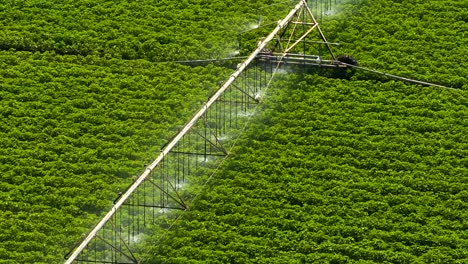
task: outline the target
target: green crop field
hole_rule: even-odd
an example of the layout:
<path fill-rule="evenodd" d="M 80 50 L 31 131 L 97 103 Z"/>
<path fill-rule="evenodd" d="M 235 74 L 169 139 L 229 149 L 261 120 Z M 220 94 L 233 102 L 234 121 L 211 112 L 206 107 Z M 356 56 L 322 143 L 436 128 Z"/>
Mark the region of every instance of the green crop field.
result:
<path fill-rule="evenodd" d="M 359 5 L 350 3 L 334 16 L 323 20 L 322 28 L 330 41 L 343 44 L 334 51 L 338 54 L 353 54 L 362 66 L 453 87 L 461 90 L 448 90 L 411 85 L 358 71 L 350 80 L 332 79 L 313 74 L 307 75 L 292 74 L 278 77 L 260 113 L 254 120 L 234 156 L 229 159 L 194 207 L 168 231 L 156 230 L 153 240 L 147 242 L 150 263 L 452 263 L 466 263 L 468 259 L 468 124 L 467 65 L 468 49 L 466 4 L 459 1 L 360 1 Z M 161 219 L 167 227 L 168 219 Z"/>
<path fill-rule="evenodd" d="M 359 71 L 349 79 L 329 78 L 318 72 L 277 74 L 263 104 L 234 150 L 191 207 L 174 223 L 171 214 L 160 218 L 161 227 L 156 227 L 141 246 L 145 263 L 468 263 L 468 21 L 468 2 L 458 0 L 342 0 L 329 16 L 321 17 L 321 27 L 330 42 L 340 42 L 341 46 L 333 47 L 335 54 L 351 54 L 364 67 L 448 86 L 455 90 L 412 85 Z M 67 252 L 103 215 L 117 196 L 159 152 L 160 148 L 233 71 L 219 65 L 191 67 L 165 61 L 224 57 L 236 53 L 238 34 L 256 24 L 259 7 L 266 22 L 280 19 L 288 10 L 266 6 L 282 1 L 105 1 L 5 0 L 0 6 L 0 263 L 60 263 Z M 258 38 L 269 33 L 266 27 L 258 32 Z"/>

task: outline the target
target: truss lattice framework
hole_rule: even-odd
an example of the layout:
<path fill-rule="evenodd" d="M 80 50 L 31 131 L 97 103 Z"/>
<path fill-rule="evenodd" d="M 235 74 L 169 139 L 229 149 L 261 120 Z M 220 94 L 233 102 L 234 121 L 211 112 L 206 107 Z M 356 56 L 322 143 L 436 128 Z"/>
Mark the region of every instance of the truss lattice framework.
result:
<path fill-rule="evenodd" d="M 66 263 L 139 263 L 140 250 L 138 241 L 144 240 L 144 235 L 153 224 L 157 216 L 170 209 L 189 210 L 193 195 L 183 187 L 192 182 L 203 180 L 227 155 L 234 141 L 229 139 L 239 134 L 252 110 L 259 101 L 263 89 L 267 84 L 277 67 L 260 56 L 272 40 L 276 40 L 276 48 L 284 53 L 278 57 L 280 61 L 299 46 L 314 29 L 318 29 L 324 43 L 326 41 L 310 11 L 305 0 L 301 0 L 266 38 L 262 40 L 246 60 L 239 64 L 237 69 L 221 87 L 209 99 L 201 108 L 162 149 L 160 154 L 130 186 L 114 201 L 114 205 L 93 229 L 66 257 Z M 287 44 L 282 44 L 283 38 L 290 31 Z M 302 35 L 298 32 L 306 26 L 310 27 Z"/>
<path fill-rule="evenodd" d="M 324 45 L 329 56 L 327 59 L 337 60 L 336 59 L 330 47 L 330 44 L 321 30 L 319 25 L 308 5 L 304 4 L 297 11 L 286 26 L 281 28 L 281 30 L 275 36 L 271 42 L 267 45 L 266 49 L 271 52 L 284 54 L 286 56 L 289 54 L 298 54 L 302 55 L 309 54 L 314 54 L 318 55 L 322 53 L 319 49 L 310 49 L 313 47 L 320 47 Z M 309 45 L 311 44 L 318 44 L 316 45 Z"/>
<path fill-rule="evenodd" d="M 188 190 L 187 186 L 197 185 L 202 185 L 215 170 L 221 161 L 227 156 L 237 137 L 243 129 L 254 109 L 258 104 L 264 88 L 271 77 L 273 69 L 273 65 L 255 59 L 238 74 L 222 93 L 213 95 L 208 102 L 204 104 L 198 113 L 163 147 L 159 156 L 137 179 L 133 184 L 114 201 L 114 205 L 108 213 L 78 246 L 67 257 L 66 263 L 138 263 L 141 252 L 137 242 L 141 241 L 159 216 L 171 210 L 188 210 L 196 194 L 195 190 Z"/>

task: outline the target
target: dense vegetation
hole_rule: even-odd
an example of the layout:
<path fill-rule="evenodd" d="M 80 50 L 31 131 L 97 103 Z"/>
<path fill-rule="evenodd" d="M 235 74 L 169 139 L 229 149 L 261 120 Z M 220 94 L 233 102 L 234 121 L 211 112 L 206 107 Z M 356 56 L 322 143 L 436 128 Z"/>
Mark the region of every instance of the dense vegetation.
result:
<path fill-rule="evenodd" d="M 468 258 L 468 234 L 467 230 L 468 204 L 468 141 L 465 137 L 468 117 L 467 94 L 442 90 L 423 90 L 396 82 L 381 84 L 365 81 L 343 81 L 314 76 L 291 75 L 277 84 L 276 94 L 270 94 L 271 101 L 252 124 L 238 150 L 194 207 L 168 232 L 156 231 L 155 240 L 162 239 L 163 243 L 151 246 L 149 263 L 160 261 L 167 263 L 201 263 L 208 260 L 218 263 L 340 263 L 359 261 L 363 263 L 465 263 Z"/>
<path fill-rule="evenodd" d="M 272 89 L 271 97 L 233 157 L 189 212 L 167 233 L 157 233 L 147 244 L 148 259 L 173 263 L 205 261 L 241 263 L 344 262 L 348 260 L 401 263 L 467 262 L 467 232 L 467 120 L 467 24 L 466 1 L 440 0 L 421 1 L 397 0 L 362 1 L 344 6 L 331 18 L 325 18 L 322 27 L 329 40 L 342 43 L 335 53 L 351 53 L 364 66 L 459 88 L 464 91 L 433 90 L 358 74 L 350 80 L 335 80 L 314 75 L 282 77 Z M 0 263 L 55 263 L 91 227 L 116 196 L 158 151 L 160 147 L 229 73 L 229 69 L 218 67 L 188 67 L 175 64 L 153 64 L 154 61 L 225 56 L 236 50 L 237 34 L 256 21 L 256 9 L 274 1 L 64 1 L 42 0 L 20 1 L 9 0 L 0 2 L 0 86 L 0 176 Z M 160 234 L 165 234 L 161 244 L 151 245 Z"/>
<path fill-rule="evenodd" d="M 58 263 L 74 243 L 95 224 L 98 218 L 111 204 L 116 197 L 158 152 L 160 147 L 230 73 L 229 69 L 217 67 L 188 67 L 175 64 L 155 64 L 150 61 L 224 56 L 234 50 L 238 32 L 247 28 L 257 15 L 245 11 L 262 6 L 265 2 L 233 1 L 73 1 L 34 0 L 30 1 L 1 1 L 0 6 L 0 82 L 0 136 L 0 263 Z"/>
<path fill-rule="evenodd" d="M 180 125 L 189 117 L 223 78 L 223 69 L 209 68 L 194 68 L 171 64 L 154 65 L 144 61 L 122 61 L 70 56 L 54 56 L 35 54 L 2 52 L 0 58 L 7 65 L 0 70 L 2 82 L 0 114 L 2 121 L 0 127 L 0 169 L 2 176 L 0 196 L 1 226 L 0 258 L 28 262 L 40 259 L 44 256 L 57 257 L 97 220 L 96 215 L 107 209 L 119 190 L 123 190 L 130 180 L 158 153 L 160 148 L 175 130 L 175 126 Z M 219 76 L 211 75 L 218 71 Z"/>
<path fill-rule="evenodd" d="M 328 37 L 342 44 L 335 50 L 340 54 L 353 54 L 364 66 L 425 81 L 437 83 L 452 87 L 468 90 L 468 63 L 466 59 L 468 55 L 468 35 L 468 2 L 453 0 L 420 0 L 416 1 L 398 0 L 380 0 L 370 1 L 364 0 L 347 7 L 338 15 L 340 19 L 334 19 L 323 25 Z"/>
<path fill-rule="evenodd" d="M 235 155 L 227 163 L 192 209 L 167 232 L 155 230 L 154 239 L 148 242 L 148 262 L 181 263 L 347 263 L 466 263 L 468 259 L 468 191 L 468 133 L 467 56 L 467 15 L 464 1 L 381 1 L 362 1 L 360 5 L 348 5 L 338 16 L 341 20 L 330 19 L 322 26 L 330 41 L 343 43 L 335 52 L 353 54 L 363 66 L 463 89 L 458 91 L 420 87 L 358 72 L 351 80 L 330 79 L 315 75 L 291 75 L 282 77 L 275 85 L 263 110 L 252 124 Z M 169 218 L 161 220 L 164 227 L 173 221 Z"/>
<path fill-rule="evenodd" d="M 11 0 L 0 3 L 0 21 L 2 28 L 0 35 L 0 49 L 7 50 L 11 49 L 35 52 L 51 51 L 57 54 L 94 55 L 110 58 L 137 59 L 147 59 L 151 61 L 164 61 L 178 59 L 188 59 L 226 56 L 237 47 L 237 34 L 257 19 L 256 10 L 268 1 L 215 1 L 201 0 L 191 1 L 185 0 L 175 1 L 169 0 L 131 1 L 127 0 L 109 1 L 36 0 L 21 2 Z"/>

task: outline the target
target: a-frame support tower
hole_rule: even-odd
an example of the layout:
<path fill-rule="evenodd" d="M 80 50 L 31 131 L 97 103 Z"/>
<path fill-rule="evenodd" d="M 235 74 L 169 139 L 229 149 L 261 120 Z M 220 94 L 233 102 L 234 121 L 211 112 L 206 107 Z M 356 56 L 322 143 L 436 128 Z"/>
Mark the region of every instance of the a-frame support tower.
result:
<path fill-rule="evenodd" d="M 258 56 L 259 60 L 268 61 L 272 63 L 291 64 L 295 64 L 311 66 L 342 68 L 348 67 L 340 63 L 335 56 L 331 48 L 335 43 L 328 42 L 311 10 L 305 0 L 298 4 L 286 24 L 284 21 L 278 21 L 279 29 L 272 39 L 261 52 Z"/>
<path fill-rule="evenodd" d="M 246 117 L 259 101 L 261 89 L 267 87 L 274 73 L 280 67 L 266 67 L 265 63 L 280 66 L 283 62 L 310 65 L 326 65 L 340 68 L 327 42 L 305 0 L 299 2 L 265 39 L 260 41 L 254 51 L 242 62 L 238 64 L 237 68 L 224 84 L 220 87 L 162 149 L 158 156 L 114 202 L 112 207 L 86 236 L 67 256 L 66 263 L 139 263 L 138 243 L 152 226 L 158 215 L 170 210 L 189 210 L 194 198 L 184 190 L 184 185 L 189 184 L 191 179 L 206 177 L 210 169 L 217 169 L 213 160 L 219 161 L 227 157 L 236 140 L 224 140 L 234 134 L 242 132 Z M 308 45 L 314 41 L 321 45 L 325 45 L 328 51 L 328 60 L 322 60 L 319 55 L 306 55 L 309 50 Z"/>

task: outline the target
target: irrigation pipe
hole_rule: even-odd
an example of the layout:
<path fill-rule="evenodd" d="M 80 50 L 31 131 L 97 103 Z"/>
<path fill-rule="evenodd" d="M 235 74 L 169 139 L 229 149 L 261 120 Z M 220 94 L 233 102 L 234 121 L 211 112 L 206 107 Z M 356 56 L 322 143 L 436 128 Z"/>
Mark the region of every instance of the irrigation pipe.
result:
<path fill-rule="evenodd" d="M 419 84 L 426 86 L 431 86 L 445 89 L 454 90 L 459 90 L 459 89 L 431 83 L 417 80 L 399 76 L 375 70 L 374 70 L 367 68 L 342 62 L 339 62 L 349 67 L 350 67 L 366 71 L 371 72 L 385 76 L 394 79 L 412 83 Z"/>
<path fill-rule="evenodd" d="M 237 69 L 223 85 L 202 107 L 183 128 L 161 152 L 160 154 L 146 169 L 118 200 L 108 212 L 93 229 L 73 252 L 66 261 L 65 264 L 72 264 L 80 254 L 97 234 L 138 187 L 143 183 L 150 174 L 160 163 L 164 158 L 172 149 L 177 143 L 205 113 L 210 107 L 230 86 L 266 46 L 282 28 L 284 28 L 294 16 L 299 9 L 306 4 L 305 0 L 301 0 L 288 14 L 284 19 L 279 21 L 277 26 L 257 47 L 244 62 L 240 63 Z"/>

